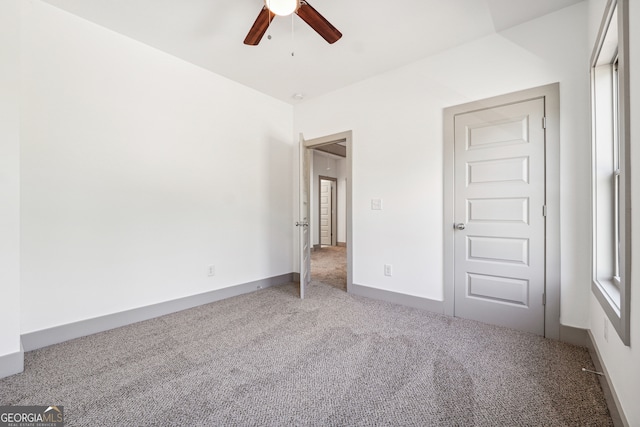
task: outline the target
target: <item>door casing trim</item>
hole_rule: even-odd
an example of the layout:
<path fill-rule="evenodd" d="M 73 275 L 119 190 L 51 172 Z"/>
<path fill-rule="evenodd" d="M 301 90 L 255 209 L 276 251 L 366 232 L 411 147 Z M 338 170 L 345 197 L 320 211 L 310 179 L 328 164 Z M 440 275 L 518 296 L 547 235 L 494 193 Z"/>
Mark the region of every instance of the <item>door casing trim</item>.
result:
<path fill-rule="evenodd" d="M 444 201 L 443 210 L 443 268 L 444 290 L 444 312 L 448 315 L 455 316 L 454 269 L 454 186 L 454 120 L 456 115 L 543 97 L 546 121 L 545 144 L 545 203 L 547 210 L 545 233 L 545 289 L 546 301 L 544 318 L 544 333 L 547 338 L 560 339 L 560 282 L 561 278 L 560 245 L 560 134 L 559 82 L 546 85 L 498 96 L 450 107 L 444 109 L 443 186 Z"/>

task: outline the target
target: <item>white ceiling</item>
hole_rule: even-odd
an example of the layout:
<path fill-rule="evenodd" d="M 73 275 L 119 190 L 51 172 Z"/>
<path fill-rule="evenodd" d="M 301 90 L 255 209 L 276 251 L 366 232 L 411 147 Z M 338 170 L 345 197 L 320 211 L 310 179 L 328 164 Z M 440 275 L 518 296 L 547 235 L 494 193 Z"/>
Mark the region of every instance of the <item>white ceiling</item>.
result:
<path fill-rule="evenodd" d="M 573 0 L 309 0 L 310 4 L 343 33 L 342 39 L 330 46 L 298 17 L 276 17 L 269 31 L 271 40 L 265 36 L 258 46 L 245 46 L 243 40 L 263 5 L 263 0 L 43 0 L 88 20 L 291 104 L 302 102 L 291 97 L 297 93 L 305 94 L 305 99 L 321 95 L 375 75 L 404 65 L 452 47 L 505 29 L 582 1 Z"/>

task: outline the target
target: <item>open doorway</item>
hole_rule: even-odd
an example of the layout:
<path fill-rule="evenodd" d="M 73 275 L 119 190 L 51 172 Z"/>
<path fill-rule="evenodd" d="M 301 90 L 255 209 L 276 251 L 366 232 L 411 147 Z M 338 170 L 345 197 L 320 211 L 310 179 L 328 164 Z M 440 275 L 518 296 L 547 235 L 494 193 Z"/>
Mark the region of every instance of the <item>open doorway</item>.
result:
<path fill-rule="evenodd" d="M 347 152 L 345 142 L 341 141 L 336 143 L 314 147 L 311 151 L 311 204 L 310 227 L 312 234 L 311 270 L 310 274 L 312 282 L 320 282 L 347 291 L 347 234 L 346 230 L 347 202 Z"/>
<path fill-rule="evenodd" d="M 312 280 L 328 282 L 327 276 L 322 277 L 323 273 L 319 271 L 317 262 L 313 263 L 315 267 L 312 279 L 312 268 L 311 263 L 312 249 L 320 240 L 314 238 L 318 219 L 313 218 L 317 211 L 314 190 L 319 187 L 314 185 L 316 176 L 320 177 L 321 166 L 314 167 L 314 156 L 320 157 L 329 155 L 336 159 L 341 159 L 341 177 L 337 177 L 337 191 L 338 197 L 337 206 L 344 206 L 344 221 L 338 220 L 338 228 L 337 244 L 331 248 L 346 248 L 346 285 L 342 279 L 340 286 L 348 292 L 352 292 L 353 282 L 352 207 L 352 130 L 307 140 L 300 134 L 300 154 L 299 220 L 296 224 L 298 245 L 299 277 L 300 297 L 304 298 L 306 287 L 311 284 Z M 326 269 L 324 273 L 335 272 L 335 263 L 328 259 L 327 265 L 331 265 L 331 271 Z M 324 172 L 323 176 L 329 175 Z"/>

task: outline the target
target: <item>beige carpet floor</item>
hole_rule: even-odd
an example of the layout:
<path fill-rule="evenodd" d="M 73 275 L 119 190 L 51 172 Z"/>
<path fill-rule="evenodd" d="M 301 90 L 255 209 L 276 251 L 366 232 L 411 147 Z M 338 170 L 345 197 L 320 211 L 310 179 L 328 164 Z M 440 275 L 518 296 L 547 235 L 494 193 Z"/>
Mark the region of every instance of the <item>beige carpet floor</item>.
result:
<path fill-rule="evenodd" d="M 299 299 L 295 284 L 274 287 L 25 353 L 25 372 L 0 380 L 0 405 L 63 405 L 67 426 L 109 427 L 118 426 L 416 426 L 477 426 L 484 427 L 507 426 L 612 426 L 598 378 L 580 369 L 594 369 L 587 350 L 526 333 L 355 296 L 323 283 L 314 282 L 304 300 Z"/>
<path fill-rule="evenodd" d="M 332 246 L 328 246 L 312 251 L 311 256 L 311 281 L 324 283 L 336 288 L 341 289 L 346 291 L 347 265 L 346 258 L 346 247 Z"/>

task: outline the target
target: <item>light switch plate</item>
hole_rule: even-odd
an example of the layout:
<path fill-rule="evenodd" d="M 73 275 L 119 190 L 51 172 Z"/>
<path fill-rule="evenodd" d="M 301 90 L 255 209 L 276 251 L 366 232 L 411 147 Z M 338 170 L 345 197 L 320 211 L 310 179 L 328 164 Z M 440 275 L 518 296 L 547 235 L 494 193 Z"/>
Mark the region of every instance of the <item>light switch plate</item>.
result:
<path fill-rule="evenodd" d="M 384 275 L 387 276 L 392 276 L 392 265 L 390 264 L 385 264 L 384 267 Z"/>
<path fill-rule="evenodd" d="M 374 210 L 382 210 L 382 199 L 376 198 L 372 199 L 371 200 L 371 209 Z"/>

